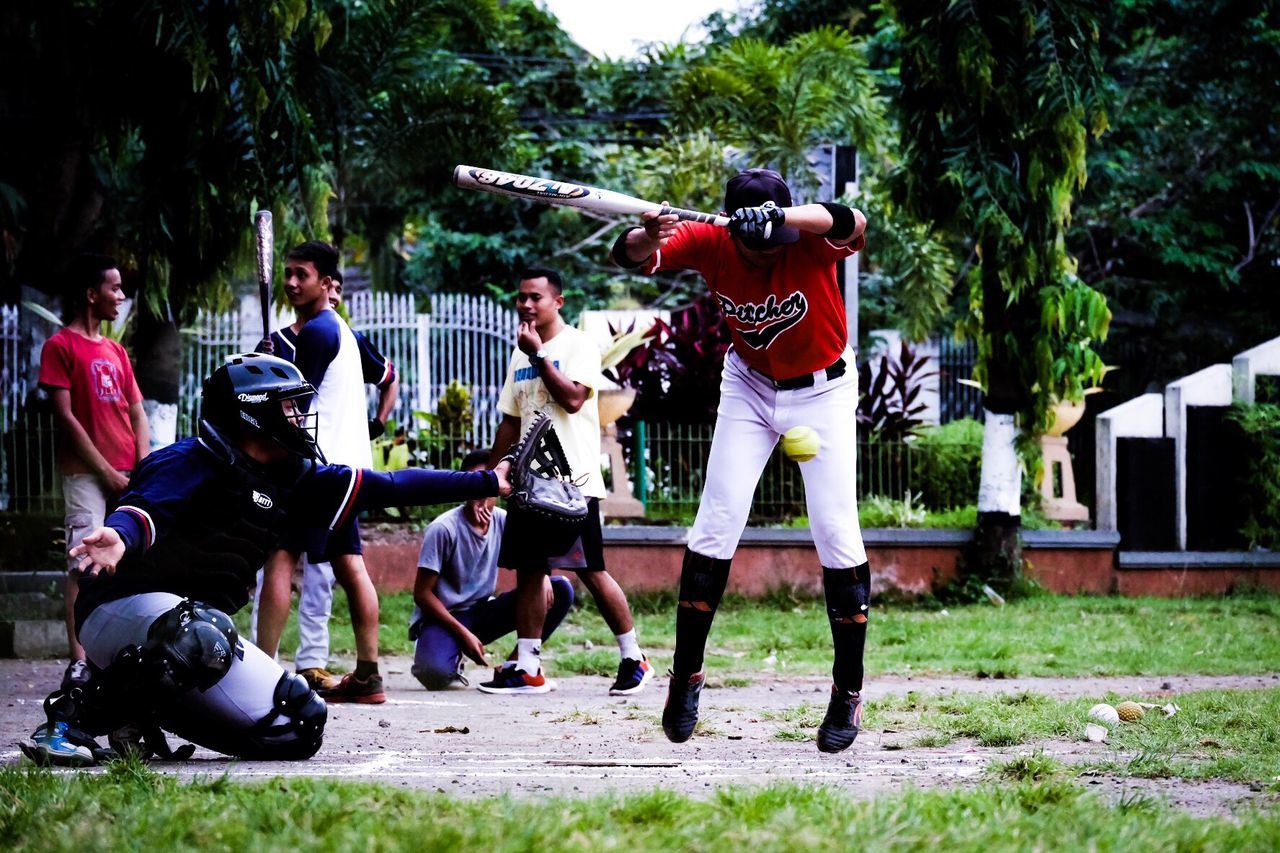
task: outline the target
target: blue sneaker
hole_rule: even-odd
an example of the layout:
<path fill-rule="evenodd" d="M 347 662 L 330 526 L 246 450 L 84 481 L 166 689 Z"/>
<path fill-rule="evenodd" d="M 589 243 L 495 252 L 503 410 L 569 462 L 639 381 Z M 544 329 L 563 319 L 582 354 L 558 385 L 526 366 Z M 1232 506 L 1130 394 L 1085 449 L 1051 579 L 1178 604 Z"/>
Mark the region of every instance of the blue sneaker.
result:
<path fill-rule="evenodd" d="M 495 671 L 495 676 L 493 680 L 479 684 L 478 689 L 483 692 L 493 694 L 536 693 L 547 693 L 553 689 L 553 683 L 542 675 L 541 670 L 535 675 L 529 675 L 517 667 L 502 667 Z"/>
<path fill-rule="evenodd" d="M 64 722 L 44 723 L 33 733 L 30 743 L 18 743 L 19 747 L 25 756 L 40 766 L 58 766 L 81 767 L 89 766 L 95 763 L 94 753 L 89 747 L 75 743 L 68 739 L 68 724 Z"/>
<path fill-rule="evenodd" d="M 616 680 L 609 691 L 609 695 L 616 696 L 631 695 L 640 692 L 653 676 L 652 668 L 646 657 L 642 660 L 636 660 L 624 658 L 620 663 Z"/>

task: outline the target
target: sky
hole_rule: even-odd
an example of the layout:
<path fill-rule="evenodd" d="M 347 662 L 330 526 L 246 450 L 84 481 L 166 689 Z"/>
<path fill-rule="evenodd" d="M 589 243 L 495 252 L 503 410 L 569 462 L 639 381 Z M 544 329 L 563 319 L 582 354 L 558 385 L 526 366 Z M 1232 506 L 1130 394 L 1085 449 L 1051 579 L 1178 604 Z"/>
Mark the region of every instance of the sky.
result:
<path fill-rule="evenodd" d="M 701 39 L 702 31 L 698 24 L 705 16 L 718 9 L 735 10 L 740 4 L 734 0 L 635 0 L 628 2 L 613 0 L 540 0 L 559 19 L 564 30 L 577 42 L 597 57 L 607 56 L 617 59 L 633 58 L 638 54 L 637 45 L 649 42 L 675 42 L 683 39 L 694 42 Z"/>

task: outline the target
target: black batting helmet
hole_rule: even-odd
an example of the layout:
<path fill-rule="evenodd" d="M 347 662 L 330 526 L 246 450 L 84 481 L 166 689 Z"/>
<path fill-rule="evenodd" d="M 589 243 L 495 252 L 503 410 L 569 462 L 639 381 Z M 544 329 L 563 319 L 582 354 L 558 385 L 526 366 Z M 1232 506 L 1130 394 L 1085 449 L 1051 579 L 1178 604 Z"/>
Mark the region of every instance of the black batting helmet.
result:
<path fill-rule="evenodd" d="M 255 433 L 272 440 L 297 456 L 307 460 L 325 461 L 316 442 L 317 414 L 311 410 L 316 392 L 294 364 L 275 356 L 257 353 L 242 353 L 230 357 L 206 379 L 202 392 L 201 434 L 211 429 L 228 438 L 247 433 Z M 292 401 L 291 411 L 286 412 L 285 403 Z"/>

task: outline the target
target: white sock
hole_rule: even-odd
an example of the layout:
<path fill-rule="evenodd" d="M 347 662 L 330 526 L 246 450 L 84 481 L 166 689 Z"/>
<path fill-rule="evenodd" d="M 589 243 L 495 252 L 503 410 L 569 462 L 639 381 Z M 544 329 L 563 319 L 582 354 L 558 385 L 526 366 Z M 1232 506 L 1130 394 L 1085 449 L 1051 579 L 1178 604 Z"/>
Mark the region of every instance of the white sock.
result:
<path fill-rule="evenodd" d="M 615 635 L 619 647 L 621 658 L 639 661 L 644 660 L 644 655 L 637 641 L 635 628 L 623 634 Z"/>
<path fill-rule="evenodd" d="M 528 675 L 537 675 L 540 670 L 540 638 L 517 638 L 517 667 Z"/>

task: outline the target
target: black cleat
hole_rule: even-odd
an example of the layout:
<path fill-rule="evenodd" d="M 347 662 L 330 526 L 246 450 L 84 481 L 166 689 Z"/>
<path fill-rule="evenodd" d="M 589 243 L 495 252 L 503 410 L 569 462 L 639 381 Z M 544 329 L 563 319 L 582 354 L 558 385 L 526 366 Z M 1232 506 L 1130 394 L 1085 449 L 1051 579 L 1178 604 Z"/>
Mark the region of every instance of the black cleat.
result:
<path fill-rule="evenodd" d="M 690 739 L 697 723 L 699 697 L 705 683 L 705 672 L 701 671 L 685 678 L 679 677 L 672 673 L 669 682 L 668 696 L 662 714 L 662 726 L 665 734 L 672 743 L 683 743 Z"/>
<path fill-rule="evenodd" d="M 843 690 L 833 685 L 832 694 L 825 717 L 818 730 L 817 743 L 819 751 L 827 753 L 835 753 L 845 750 L 854 742 L 859 730 L 862 711 L 862 705 L 859 692 Z"/>

